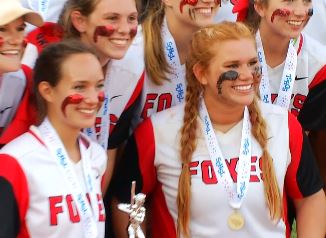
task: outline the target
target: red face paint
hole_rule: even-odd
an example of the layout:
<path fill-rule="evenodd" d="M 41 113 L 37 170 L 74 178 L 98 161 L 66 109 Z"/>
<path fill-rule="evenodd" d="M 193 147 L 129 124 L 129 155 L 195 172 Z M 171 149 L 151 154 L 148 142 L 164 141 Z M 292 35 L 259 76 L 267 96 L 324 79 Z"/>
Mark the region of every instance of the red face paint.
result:
<path fill-rule="evenodd" d="M 67 96 L 62 103 L 61 109 L 65 116 L 65 109 L 67 105 L 72 104 L 77 104 L 81 103 L 84 98 L 84 96 L 80 94 L 72 94 L 74 95 Z"/>
<path fill-rule="evenodd" d="M 95 29 L 93 39 L 96 44 L 98 36 L 102 36 L 107 37 L 111 36 L 115 31 L 116 29 L 112 26 L 109 25 L 105 26 L 97 26 Z"/>
<path fill-rule="evenodd" d="M 28 43 L 27 39 L 24 39 L 22 45 L 24 48 L 26 47 Z"/>
<path fill-rule="evenodd" d="M 275 16 L 286 17 L 290 15 L 290 11 L 287 9 L 276 9 L 273 13 L 271 17 L 271 22 L 273 22 L 275 17 Z"/>
<path fill-rule="evenodd" d="M 183 9 L 184 5 L 187 5 L 196 6 L 198 2 L 198 0 L 182 0 L 180 4 L 180 12 L 183 13 Z"/>
<path fill-rule="evenodd" d="M 4 40 L 1 36 L 0 38 L 0 47 L 3 45 L 4 41 Z"/>
<path fill-rule="evenodd" d="M 221 0 L 215 0 L 215 4 L 221 6 Z"/>
<path fill-rule="evenodd" d="M 105 99 L 105 95 L 104 91 L 102 91 L 98 93 L 98 98 L 99 102 L 103 102 Z"/>
<path fill-rule="evenodd" d="M 130 29 L 130 37 L 133 38 L 136 36 L 137 32 L 137 26 Z"/>

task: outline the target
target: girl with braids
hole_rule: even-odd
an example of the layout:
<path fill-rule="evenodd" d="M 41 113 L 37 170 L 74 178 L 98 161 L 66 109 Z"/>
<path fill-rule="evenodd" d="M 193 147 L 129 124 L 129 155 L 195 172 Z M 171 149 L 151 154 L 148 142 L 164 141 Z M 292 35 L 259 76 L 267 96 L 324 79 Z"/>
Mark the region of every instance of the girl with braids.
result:
<path fill-rule="evenodd" d="M 239 0 L 232 11 L 238 12 L 238 20 L 241 20 L 248 24 L 256 34 L 256 38 L 259 58 L 263 67 L 263 75 L 260 87 L 260 93 L 263 101 L 280 105 L 286 108 L 296 116 L 304 129 L 311 132 L 309 136 L 314 148 L 314 150 L 319 166 L 322 170 L 325 183 L 326 181 L 326 172 L 324 168 L 325 162 L 325 150 L 326 110 L 325 102 L 326 98 L 326 46 L 322 45 L 302 32 L 314 12 L 311 0 L 293 0 L 289 1 L 277 0 Z M 317 11 L 322 11 L 322 9 L 317 9 Z"/>
<path fill-rule="evenodd" d="M 261 75 L 254 38 L 250 31 L 244 24 L 226 22 L 205 27 L 194 33 L 186 65 L 187 90 L 185 103 L 154 115 L 139 126 L 129 140 L 120 164 L 118 166 L 118 175 L 113 179 L 115 202 L 128 201 L 131 180 L 137 181 L 137 190 L 147 195 L 150 212 L 149 221 L 151 225 L 152 237 L 240 237 L 289 237 L 289 229 L 286 217 L 285 192 L 293 200 L 297 211 L 299 237 L 322 237 L 325 233 L 326 204 L 321 181 L 316 168 L 306 136 L 297 120 L 292 114 L 280 107 L 260 102 L 256 95 Z M 122 223 L 124 215 L 117 212 L 114 216 Z"/>
<path fill-rule="evenodd" d="M 39 14 L 28 9 L 22 7 L 18 0 L 2 0 L 0 4 L 0 148 L 11 140 L 23 133 L 24 133 L 33 122 L 33 117 L 28 102 L 29 102 L 31 85 L 31 71 L 26 67 L 21 64 L 23 54 L 26 45 L 24 38 L 26 23 L 30 23 L 40 27 L 44 22 Z"/>

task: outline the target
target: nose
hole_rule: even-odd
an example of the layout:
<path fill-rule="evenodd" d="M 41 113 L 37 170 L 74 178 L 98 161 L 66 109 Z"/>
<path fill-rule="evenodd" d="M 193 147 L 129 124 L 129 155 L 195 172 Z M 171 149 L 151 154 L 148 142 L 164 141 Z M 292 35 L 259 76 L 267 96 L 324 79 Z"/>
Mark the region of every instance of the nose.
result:
<path fill-rule="evenodd" d="M 251 67 L 247 66 L 243 66 L 240 70 L 238 79 L 244 81 L 248 80 L 251 80 L 253 77 L 253 69 Z"/>
<path fill-rule="evenodd" d="M 124 34 L 129 34 L 130 30 L 130 27 L 127 19 L 122 19 L 119 24 L 118 27 L 117 31 L 119 32 L 117 33 Z"/>
<path fill-rule="evenodd" d="M 94 87 L 94 89 L 89 89 L 87 93 L 85 95 L 85 103 L 90 104 L 98 104 L 99 102 L 99 94 L 98 89 L 97 91 Z"/>

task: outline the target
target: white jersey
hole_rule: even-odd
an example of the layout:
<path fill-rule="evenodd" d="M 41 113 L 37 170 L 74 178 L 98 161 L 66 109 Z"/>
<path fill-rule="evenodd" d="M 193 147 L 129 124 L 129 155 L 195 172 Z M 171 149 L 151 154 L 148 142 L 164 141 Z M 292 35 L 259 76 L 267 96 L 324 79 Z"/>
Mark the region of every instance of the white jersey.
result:
<path fill-rule="evenodd" d="M 116 197 L 126 203 L 130 197 L 130 181 L 139 180 L 137 191 L 148 195 L 152 210 L 152 237 L 176 237 L 177 207 L 176 203 L 179 177 L 181 169 L 180 154 L 180 132 L 183 122 L 183 115 L 184 105 L 182 104 L 152 116 L 150 120 L 144 121 L 136 130 L 126 147 L 126 153 L 118 170 L 119 176 L 113 185 Z M 276 225 L 269 217 L 269 210 L 266 205 L 264 192 L 261 155 L 263 150 L 252 135 L 252 148 L 250 180 L 249 189 L 239 212 L 244 216 L 245 224 L 240 231 L 231 231 L 227 223 L 228 216 L 234 211 L 229 204 L 225 190 L 218 181 L 215 168 L 212 164 L 203 132 L 199 128 L 196 147 L 189 165 L 191 176 L 191 218 L 189 228 L 192 237 L 214 238 L 219 237 L 254 237 L 277 238 L 289 237 L 289 229 L 285 215 Z M 268 126 L 268 150 L 273 159 L 278 184 L 280 191 L 284 191 L 283 195 L 285 200 L 285 194 L 292 198 L 299 199 L 321 189 L 322 185 L 320 182 L 316 183 L 318 188 L 312 186 L 304 187 L 311 181 L 319 181 L 315 168 L 310 167 L 312 160 L 311 154 L 307 153 L 307 149 L 300 125 L 294 117 L 282 108 L 268 104 L 260 104 L 261 109 Z M 215 131 L 218 141 L 233 181 L 237 180 L 237 164 L 239 159 L 240 143 L 242 128 L 242 120 L 226 133 Z M 304 162 L 308 165 L 303 173 L 297 166 Z M 307 184 L 302 183 L 302 176 L 304 179 Z"/>
<path fill-rule="evenodd" d="M 43 143 L 37 127 L 31 127 L 30 131 L 24 134 L 5 146 L 1 151 L 0 158 L 1 165 L 15 164 L 15 166 L 8 166 L 6 171 L 0 171 L 0 177 L 5 178 L 1 182 L 7 181 L 13 192 L 14 197 L 19 213 L 15 213 L 11 210 L 12 216 L 16 216 L 16 220 L 20 221 L 20 226 L 13 228 L 19 233 L 19 237 L 60 238 L 65 237 L 69 238 L 84 237 L 84 231 L 82 222 L 72 197 L 72 192 L 69 187 L 60 167 L 50 154 Z M 98 210 L 98 216 L 96 222 L 98 229 L 98 237 L 104 237 L 105 212 L 102 197 L 100 184 L 102 176 L 106 168 L 106 154 L 102 148 L 97 144 L 88 140 L 85 136 L 81 135 L 80 139 L 85 148 L 90 151 L 91 158 L 88 157 L 94 182 L 98 205 L 93 206 Z M 83 191 L 88 197 L 81 160 L 77 163 L 72 165 Z M 5 218 L 0 215 L 3 224 Z M 9 211 L 3 213 L 8 215 Z M 12 237 L 7 235 L 1 237 Z M 22 171 L 20 175 L 18 171 Z"/>
<path fill-rule="evenodd" d="M 298 54 L 297 63 L 296 76 L 292 93 L 292 98 L 290 103 L 289 110 L 296 116 L 298 116 L 303 108 L 309 92 L 313 89 L 324 86 L 326 78 L 326 47 L 322 45 L 305 34 L 301 34 L 296 43 L 297 53 Z M 282 64 L 273 68 L 268 66 L 268 74 L 271 92 L 272 103 L 276 103 L 284 67 L 284 61 Z M 306 125 L 310 124 L 316 118 L 310 118 L 311 115 L 306 114 L 304 115 L 300 115 L 300 118 L 308 118 L 302 125 L 305 129 L 309 129 Z M 326 109 L 323 98 L 319 99 L 315 99 L 314 104 L 318 106 L 323 113 Z M 312 93 L 308 96 L 314 97 L 316 93 Z"/>
<path fill-rule="evenodd" d="M 326 45 L 326 0 L 313 0 L 313 7 L 314 13 L 306 27 L 304 28 L 304 32 L 305 32 L 313 38 L 317 40 L 324 45 Z"/>
<path fill-rule="evenodd" d="M 34 10 L 40 14 L 45 22 L 51 22 L 55 23 L 57 22 L 66 1 L 68 0 L 20 0 L 23 6 L 23 7 Z M 29 32 L 35 29 L 35 26 L 28 24 L 28 26 L 25 32 Z"/>
<path fill-rule="evenodd" d="M 224 21 L 230 21 L 235 22 L 237 17 L 237 14 L 232 13 L 232 10 L 235 3 L 235 0 L 222 0 L 221 2 L 221 6 L 214 18 L 214 22 L 218 23 Z"/>
<path fill-rule="evenodd" d="M 0 76 L 0 136 L 1 136 L 3 129 L 7 127 L 12 120 L 15 114 L 20 103 L 24 93 L 26 89 L 26 78 L 24 73 L 22 69 L 15 72 L 6 73 Z"/>

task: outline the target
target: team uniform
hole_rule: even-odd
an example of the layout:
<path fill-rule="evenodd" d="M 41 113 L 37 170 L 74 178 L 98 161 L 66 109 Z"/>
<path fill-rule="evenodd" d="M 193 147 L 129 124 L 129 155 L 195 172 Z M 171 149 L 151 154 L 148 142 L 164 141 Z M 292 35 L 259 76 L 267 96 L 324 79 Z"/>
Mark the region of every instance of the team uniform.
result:
<path fill-rule="evenodd" d="M 296 43 L 295 46 L 297 50 L 297 64 L 295 81 L 293 86 L 292 97 L 289 107 L 289 111 L 299 118 L 298 119 L 305 130 L 326 129 L 326 109 L 325 105 L 326 97 L 326 48 L 305 34 L 301 34 Z M 281 81 L 284 65 L 284 61 L 282 64 L 273 68 L 267 67 L 271 93 L 271 98 L 274 104 L 277 98 Z"/>
<path fill-rule="evenodd" d="M 109 113 L 109 121 L 110 125 L 109 130 L 109 137 L 108 148 L 110 149 L 117 148 L 128 137 L 132 118 L 137 105 L 139 102 L 144 80 L 144 73 L 143 48 L 141 47 L 142 43 L 142 32 L 140 27 L 137 34 L 124 58 L 120 60 L 111 59 L 106 70 L 105 81 L 105 92 L 109 99 L 108 107 Z M 63 36 L 59 26 L 53 23 L 46 23 L 45 25 L 30 32 L 27 37 L 28 43 L 27 48 L 28 52 L 22 63 L 33 69 L 38 54 L 50 43 L 61 41 Z M 104 107 L 102 107 L 98 114 L 95 125 L 96 133 L 100 133 L 102 121 L 102 117 L 101 117 Z"/>
<path fill-rule="evenodd" d="M 7 143 L 13 139 L 27 131 L 30 125 L 34 123 L 36 118 L 36 114 L 35 109 L 30 102 L 31 96 L 31 90 L 32 84 L 31 71 L 27 66 L 23 66 L 19 71 L 15 72 L 6 73 L 0 76 L 0 148 Z"/>
<path fill-rule="evenodd" d="M 180 152 L 180 132 L 183 122 L 183 115 L 184 105 L 182 104 L 154 115 L 139 126 L 128 142 L 124 155 L 117 171 L 119 175 L 113 181 L 115 194 L 121 202 L 130 202 L 130 185 L 132 180 L 137 181 L 137 192 L 143 192 L 150 198 L 149 202 L 152 237 L 176 237 L 177 211 L 177 206 L 176 202 L 179 176 L 181 171 Z M 191 176 L 191 218 L 189 226 L 191 237 L 206 237 L 268 237 L 274 238 L 281 237 L 290 237 L 285 205 L 285 216 L 275 225 L 269 216 L 269 211 L 266 205 L 262 178 L 261 163 L 262 149 L 252 135 L 250 184 L 240 211 L 246 221 L 244 227 L 238 231 L 231 231 L 227 224 L 227 218 L 232 212 L 224 189 L 218 181 L 216 167 L 212 165 L 203 131 L 198 129 L 196 148 L 189 165 Z M 268 128 L 268 150 L 273 158 L 279 189 L 283 191 L 284 205 L 286 202 L 286 198 L 299 199 L 319 191 L 322 187 L 318 172 L 311 156 L 310 148 L 305 135 L 295 117 L 285 110 L 270 104 L 260 104 L 263 116 L 267 122 Z M 225 134 L 215 130 L 217 138 L 233 182 L 237 179 L 237 166 L 240 148 L 240 141 L 242 130 L 242 120 Z M 201 123 L 199 117 L 197 123 Z"/>
<path fill-rule="evenodd" d="M 20 0 L 21 3 L 23 7 L 30 9 L 37 12 L 42 15 L 42 17 L 45 23 L 49 22 L 56 23 L 64 6 L 65 2 L 67 2 L 67 0 Z M 25 32 L 29 32 L 35 29 L 35 26 L 33 26 L 29 24 Z"/>
<path fill-rule="evenodd" d="M 214 16 L 214 20 L 216 23 L 224 21 L 230 21 L 235 22 L 237 17 L 237 14 L 232 13 L 233 6 L 237 3 L 235 0 L 222 0 L 221 2 L 221 6 L 219 10 L 218 9 L 218 14 L 216 14 L 215 18 Z"/>
<path fill-rule="evenodd" d="M 1 209 L 0 218 L 0 237 L 12 238 L 17 236 L 26 238 L 29 237 L 83 237 L 84 230 L 80 215 L 73 200 L 72 191 L 58 163 L 51 155 L 49 151 L 46 147 L 37 127 L 32 126 L 29 131 L 24 134 L 5 146 L 1 151 L 0 158 L 1 163 L 0 170 L 0 184 L 1 194 L 6 196 L 0 196 L 0 205 Z M 96 221 L 98 232 L 98 237 L 104 237 L 104 232 L 105 214 L 100 185 L 102 176 L 106 168 L 106 154 L 102 148 L 97 144 L 91 141 L 85 136 L 81 134 L 79 139 L 80 143 L 80 147 L 84 146 L 86 153 L 91 156 L 83 158 L 89 160 L 91 175 L 94 181 L 94 188 L 97 199 L 97 204 L 93 205 L 98 211 Z M 82 160 L 72 166 L 83 192 L 88 196 L 84 177 Z"/>

